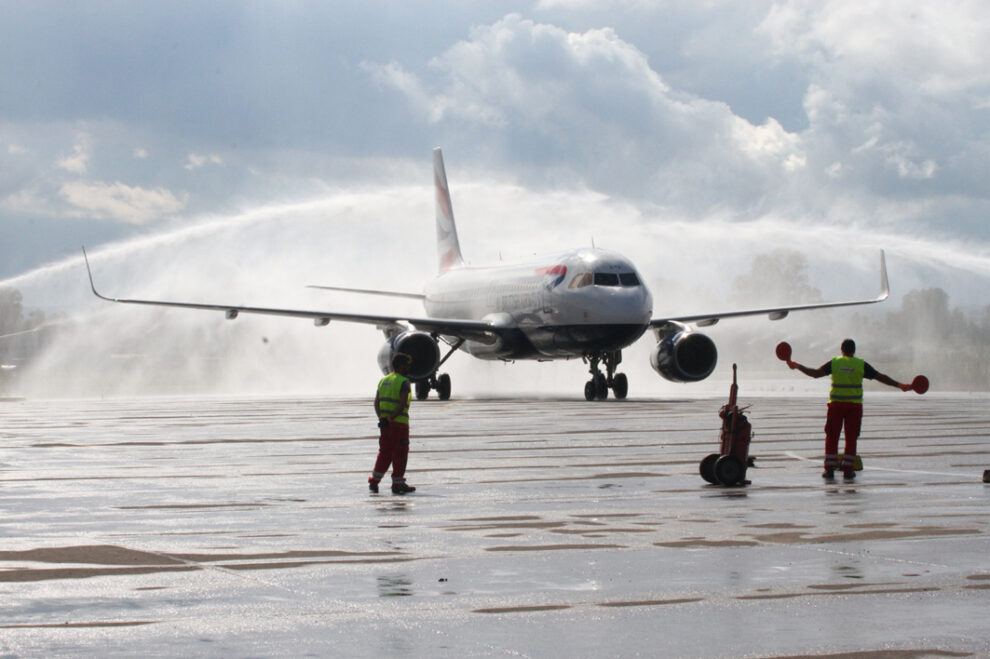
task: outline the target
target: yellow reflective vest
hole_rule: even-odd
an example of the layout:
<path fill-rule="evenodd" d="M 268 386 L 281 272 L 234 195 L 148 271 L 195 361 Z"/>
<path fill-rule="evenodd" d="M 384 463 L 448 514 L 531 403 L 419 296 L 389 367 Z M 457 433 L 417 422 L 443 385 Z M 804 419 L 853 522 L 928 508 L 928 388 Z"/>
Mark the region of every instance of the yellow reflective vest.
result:
<path fill-rule="evenodd" d="M 865 361 L 855 357 L 840 356 L 831 359 L 831 386 L 829 402 L 840 402 L 863 403 L 863 383 L 865 367 Z"/>
<path fill-rule="evenodd" d="M 397 408 L 402 410 L 393 421 L 409 425 L 408 410 L 411 399 L 411 390 L 404 400 L 400 400 L 401 390 L 403 383 L 407 382 L 408 378 L 396 372 L 391 372 L 379 381 L 378 389 L 379 413 L 381 417 L 388 418 Z"/>

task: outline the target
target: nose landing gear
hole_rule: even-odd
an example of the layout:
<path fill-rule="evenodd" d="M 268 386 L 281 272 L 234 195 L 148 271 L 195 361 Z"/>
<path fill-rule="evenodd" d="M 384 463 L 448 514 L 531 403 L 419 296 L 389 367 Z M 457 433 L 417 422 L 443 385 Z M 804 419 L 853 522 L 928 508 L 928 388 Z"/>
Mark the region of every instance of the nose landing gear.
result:
<path fill-rule="evenodd" d="M 417 400 L 424 400 L 428 398 L 431 389 L 436 390 L 438 395 L 439 400 L 449 400 L 451 393 L 451 380 L 449 375 L 445 373 L 438 376 L 435 372 L 429 379 L 415 382 L 414 387 L 415 395 Z"/>
<path fill-rule="evenodd" d="M 621 351 L 609 351 L 604 353 L 586 354 L 583 360 L 590 365 L 589 371 L 593 377 L 585 385 L 584 392 L 586 400 L 605 400 L 608 396 L 608 390 L 611 389 L 616 399 L 625 399 L 628 392 L 628 381 L 625 374 L 614 372 L 622 359 Z M 599 369 L 599 363 L 604 363 L 606 371 L 603 375 Z"/>
<path fill-rule="evenodd" d="M 447 373 L 440 374 L 436 371 L 428 378 L 414 383 L 414 390 L 417 400 L 424 400 L 428 398 L 430 390 L 432 389 L 437 391 L 439 400 L 444 401 L 449 400 L 451 393 L 451 378 Z M 450 345 L 450 349 L 447 353 L 439 362 L 436 367 L 438 370 L 457 349 L 464 343 L 465 339 L 459 339 Z M 433 336 L 434 340 L 439 339 L 435 333 Z"/>

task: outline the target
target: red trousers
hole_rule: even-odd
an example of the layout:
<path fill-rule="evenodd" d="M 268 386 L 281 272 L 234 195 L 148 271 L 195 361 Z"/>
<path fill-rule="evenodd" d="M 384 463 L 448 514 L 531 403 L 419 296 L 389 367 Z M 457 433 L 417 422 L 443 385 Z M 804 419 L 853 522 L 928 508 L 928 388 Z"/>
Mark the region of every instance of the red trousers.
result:
<path fill-rule="evenodd" d="M 825 427 L 825 469 L 832 470 L 839 468 L 843 471 L 853 471 L 857 447 L 857 441 L 860 433 L 863 411 L 862 403 L 838 402 L 829 402 Z M 845 444 L 842 465 L 838 460 L 838 440 L 844 427 Z"/>
<path fill-rule="evenodd" d="M 404 482 L 404 475 L 408 459 L 409 447 L 409 425 L 391 421 L 381 432 L 379 442 L 379 451 L 373 472 L 371 480 L 376 483 L 382 479 L 391 465 L 392 468 L 392 482 Z"/>

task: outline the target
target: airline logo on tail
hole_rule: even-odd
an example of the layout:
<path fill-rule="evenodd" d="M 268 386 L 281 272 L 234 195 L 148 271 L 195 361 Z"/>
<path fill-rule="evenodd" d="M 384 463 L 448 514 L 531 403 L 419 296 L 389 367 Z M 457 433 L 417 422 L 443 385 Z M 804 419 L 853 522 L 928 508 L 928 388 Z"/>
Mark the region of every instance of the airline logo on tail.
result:
<path fill-rule="evenodd" d="M 439 270 L 443 272 L 464 265 L 460 250 L 441 150 L 437 147 L 434 151 L 434 178 L 436 209 L 436 222 Z"/>

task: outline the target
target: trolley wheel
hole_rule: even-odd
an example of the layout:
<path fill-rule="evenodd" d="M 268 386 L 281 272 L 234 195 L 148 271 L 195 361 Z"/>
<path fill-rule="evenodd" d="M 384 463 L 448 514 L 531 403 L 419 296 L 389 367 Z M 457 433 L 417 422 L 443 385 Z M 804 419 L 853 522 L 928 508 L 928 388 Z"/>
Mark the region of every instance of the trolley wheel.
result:
<path fill-rule="evenodd" d="M 730 454 L 719 457 L 714 466 L 714 474 L 718 481 L 725 485 L 735 485 L 741 482 L 744 476 L 745 470 L 743 464 L 736 456 Z"/>
<path fill-rule="evenodd" d="M 719 453 L 713 453 L 704 458 L 700 463 L 699 468 L 700 474 L 703 479 L 709 483 L 718 484 L 718 481 L 715 475 L 715 464 L 721 456 Z"/>

